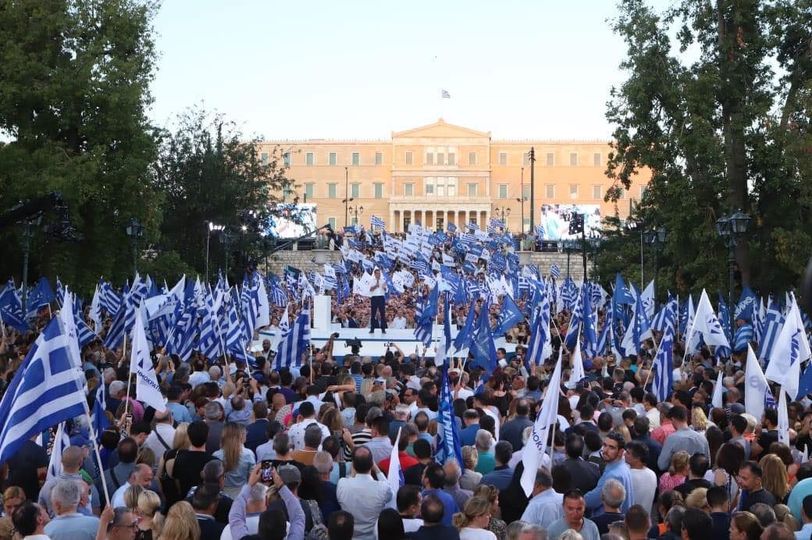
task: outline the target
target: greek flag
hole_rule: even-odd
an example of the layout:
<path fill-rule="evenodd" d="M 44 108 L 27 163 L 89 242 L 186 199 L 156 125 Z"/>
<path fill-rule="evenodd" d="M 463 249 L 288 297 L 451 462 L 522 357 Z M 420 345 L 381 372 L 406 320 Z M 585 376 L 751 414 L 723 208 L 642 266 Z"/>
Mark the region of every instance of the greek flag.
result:
<path fill-rule="evenodd" d="M 543 225 L 540 224 L 535 226 L 535 233 L 538 238 L 544 238 L 545 234 L 545 230 L 543 226 Z"/>
<path fill-rule="evenodd" d="M 117 313 L 121 305 L 122 300 L 120 295 L 117 294 L 110 283 L 102 281 L 100 287 L 100 307 L 111 316 Z"/>
<path fill-rule="evenodd" d="M 442 464 L 446 463 L 449 459 L 453 458 L 457 460 L 457 463 L 463 463 L 462 459 L 461 448 L 457 426 L 454 418 L 453 403 L 448 377 L 448 365 L 442 366 L 442 376 L 440 388 L 437 422 L 437 432 L 438 438 L 435 456 L 435 461 Z"/>
<path fill-rule="evenodd" d="M 383 229 L 385 228 L 385 224 L 383 219 L 379 217 L 373 215 L 371 218 L 371 227 L 374 228 L 378 228 Z"/>
<path fill-rule="evenodd" d="M 771 352 L 775 344 L 783 324 L 783 317 L 777 303 L 774 299 L 770 298 L 763 325 L 762 337 L 759 348 L 758 357 L 761 360 L 768 360 L 771 356 Z"/>
<path fill-rule="evenodd" d="M 309 310 L 305 309 L 298 315 L 293 325 L 283 336 L 278 349 L 275 361 L 277 370 L 283 367 L 300 366 L 303 360 L 303 356 L 307 353 L 310 343 L 310 321 Z"/>
<path fill-rule="evenodd" d="M 197 344 L 197 323 L 196 308 L 193 306 L 186 307 L 177 323 L 175 325 L 172 333 L 167 340 L 166 348 L 167 354 L 177 354 L 182 361 L 187 361 L 190 357 Z"/>
<path fill-rule="evenodd" d="M 539 310 L 533 323 L 526 358 L 527 365 L 541 365 L 545 359 L 552 355 L 551 338 L 549 327 L 550 323 L 550 306 L 548 296 L 542 292 L 542 298 L 539 306 Z"/>
<path fill-rule="evenodd" d="M 434 319 L 437 315 L 439 298 L 439 287 L 435 285 L 428 296 L 424 297 L 418 304 L 415 315 L 416 326 L 414 333 L 415 337 L 421 341 L 427 347 L 431 344 Z"/>
<path fill-rule="evenodd" d="M 81 380 L 82 372 L 74 363 L 70 353 L 71 345 L 58 317 L 54 317 L 37 339 L 6 390 L 0 405 L 0 418 L 4 420 L 0 433 L 0 463 L 4 463 L 19 450 L 25 441 L 59 423 L 85 413 L 87 405 Z"/>
<path fill-rule="evenodd" d="M 653 392 L 659 401 L 666 401 L 670 395 L 673 385 L 673 356 L 674 330 L 673 326 L 667 326 L 659 345 L 654 362 L 655 371 Z"/>
<path fill-rule="evenodd" d="M 23 312 L 21 300 L 12 280 L 9 280 L 6 287 L 0 294 L 0 317 L 3 323 L 16 329 L 21 332 L 26 332 L 30 329 Z"/>
<path fill-rule="evenodd" d="M 116 349 L 122 344 L 125 334 L 125 324 L 127 309 L 126 305 L 121 305 L 116 313 L 110 326 L 108 329 L 104 342 L 105 349 Z"/>
<path fill-rule="evenodd" d="M 656 331 L 663 333 L 666 332 L 669 327 L 672 333 L 676 332 L 677 300 L 671 297 L 655 316 L 651 323 L 651 328 Z"/>
<path fill-rule="evenodd" d="M 554 279 L 559 279 L 560 277 L 561 272 L 559 267 L 557 264 L 553 263 L 550 267 L 550 276 Z"/>
<path fill-rule="evenodd" d="M 97 442 L 99 442 L 101 438 L 101 434 L 109 427 L 109 421 L 105 413 L 107 405 L 106 402 L 106 386 L 103 377 L 95 393 L 95 397 L 93 407 L 91 414 L 91 423 Z"/>
<path fill-rule="evenodd" d="M 737 329 L 734 339 L 733 352 L 739 352 L 744 351 L 749 343 L 753 338 L 754 331 L 752 325 L 748 323 L 745 323 Z"/>
<path fill-rule="evenodd" d="M 204 306 L 204 312 L 199 324 L 199 351 L 210 360 L 214 360 L 224 353 L 222 349 L 218 328 L 217 315 L 214 308 L 214 301 L 210 293 L 206 298 Z"/>

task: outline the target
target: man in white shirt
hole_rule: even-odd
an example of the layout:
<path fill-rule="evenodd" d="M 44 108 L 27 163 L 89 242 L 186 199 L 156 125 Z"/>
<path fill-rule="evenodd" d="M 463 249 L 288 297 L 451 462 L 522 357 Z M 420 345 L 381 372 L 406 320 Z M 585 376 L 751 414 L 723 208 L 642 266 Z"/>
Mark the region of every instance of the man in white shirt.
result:
<path fill-rule="evenodd" d="M 407 325 L 407 320 L 403 313 L 399 311 L 394 318 L 391 325 L 391 328 L 396 329 L 406 329 Z"/>
<path fill-rule="evenodd" d="M 342 510 L 352 514 L 354 519 L 354 540 L 374 540 L 374 532 L 375 524 L 381 512 L 387 505 L 393 496 L 391 488 L 386 478 L 374 464 L 370 450 L 362 446 L 354 450 L 352 463 L 355 475 L 350 478 L 342 478 L 338 481 L 337 490 L 337 498 Z M 378 479 L 372 477 L 373 472 Z"/>
<path fill-rule="evenodd" d="M 537 471 L 531 499 L 521 517 L 522 521 L 542 526 L 546 529 L 554 522 L 563 516 L 562 501 L 563 503 L 563 495 L 554 491 L 552 487 L 553 481 L 551 476 L 547 469 L 543 468 Z"/>
<path fill-rule="evenodd" d="M 657 407 L 658 402 L 656 396 L 651 393 L 647 393 L 644 397 L 643 404 L 645 411 L 645 415 L 649 420 L 649 425 L 651 430 L 659 428 L 661 424 L 661 419 L 660 412 Z"/>
<path fill-rule="evenodd" d="M 299 419 L 297 423 L 291 426 L 288 432 L 291 444 L 293 450 L 303 450 L 305 446 L 304 441 L 304 434 L 307 427 L 312 424 L 317 424 L 322 430 L 323 439 L 330 437 L 331 434 L 329 428 L 317 421 L 315 417 L 315 409 L 312 403 L 307 401 L 302 401 L 299 406 L 298 415 Z"/>
<path fill-rule="evenodd" d="M 143 446 L 151 449 L 154 453 L 157 459 L 160 459 L 167 451 L 172 449 L 175 432 L 173 425 L 173 416 L 170 410 L 168 409 L 163 412 L 156 412 L 154 416 L 155 424 L 154 428 L 148 436 Z"/>
<path fill-rule="evenodd" d="M 638 441 L 630 441 L 626 446 L 625 459 L 630 468 L 630 473 L 632 486 L 631 501 L 632 505 L 639 504 L 648 512 L 652 511 L 655 494 L 657 487 L 657 476 L 652 470 L 646 467 L 649 451 L 648 446 L 642 442 Z"/>
<path fill-rule="evenodd" d="M 153 472 L 150 466 L 142 463 L 135 466 L 130 475 L 127 482 L 121 485 L 113 494 L 111 498 L 111 505 L 113 508 L 122 507 L 126 507 L 124 496 L 125 492 L 130 486 L 139 485 L 145 489 L 149 489 L 153 478 Z"/>
<path fill-rule="evenodd" d="M 376 267 L 373 272 L 374 281 L 370 287 L 370 299 L 371 303 L 370 310 L 370 333 L 374 333 L 376 326 L 380 326 L 384 335 L 387 327 L 385 309 L 385 296 L 387 289 L 387 284 L 382 276 L 380 268 Z"/>

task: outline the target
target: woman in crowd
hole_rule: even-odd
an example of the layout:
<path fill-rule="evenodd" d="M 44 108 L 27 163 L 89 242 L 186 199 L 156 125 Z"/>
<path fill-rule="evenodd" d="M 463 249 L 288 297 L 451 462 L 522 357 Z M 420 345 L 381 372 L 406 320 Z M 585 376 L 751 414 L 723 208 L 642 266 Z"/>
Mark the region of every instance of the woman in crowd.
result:
<path fill-rule="evenodd" d="M 669 470 L 662 475 L 659 481 L 659 488 L 661 492 L 671 490 L 684 483 L 687 477 L 689 460 L 689 454 L 685 451 L 678 451 L 673 454 Z"/>
<path fill-rule="evenodd" d="M 464 464 L 464 470 L 459 482 L 462 489 L 473 491 L 479 484 L 482 478 L 482 473 L 475 471 L 478 463 L 478 452 L 475 446 L 464 446 L 462 449 L 462 456 Z"/>
<path fill-rule="evenodd" d="M 772 454 L 766 454 L 759 462 L 763 472 L 763 487 L 774 495 L 777 501 L 780 503 L 786 502 L 790 487 L 788 479 L 787 468 L 779 456 Z"/>
<path fill-rule="evenodd" d="M 501 513 L 499 503 L 499 491 L 496 487 L 489 485 L 479 485 L 474 491 L 474 496 L 482 498 L 486 500 L 490 503 L 490 519 L 486 528 L 495 535 L 498 540 L 505 540 L 506 536 L 507 525 L 501 518 Z"/>
<path fill-rule="evenodd" d="M 747 512 L 736 512 L 731 518 L 729 531 L 730 535 L 730 540 L 759 540 L 763 530 L 762 526 L 754 514 Z"/>
<path fill-rule="evenodd" d="M 161 500 L 157 493 L 150 490 L 144 490 L 139 494 L 135 511 L 139 519 L 138 524 L 138 531 L 136 535 L 136 540 L 156 540 L 160 532 L 163 519 L 161 515 L 158 511 L 161 505 Z"/>
<path fill-rule="evenodd" d="M 221 438 L 221 448 L 213 453 L 214 457 L 223 461 L 225 468 L 225 480 L 223 490 L 228 496 L 234 498 L 245 484 L 251 469 L 255 465 L 256 460 L 253 452 L 245 447 L 246 429 L 244 425 L 228 421 L 224 427 Z"/>
<path fill-rule="evenodd" d="M 496 535 L 488 529 L 491 517 L 491 503 L 488 499 L 478 496 L 473 496 L 466 503 L 463 512 L 457 513 L 453 516 L 453 524 L 459 531 L 460 540 L 496 540 Z"/>
<path fill-rule="evenodd" d="M 161 530 L 159 540 L 201 540 L 201 536 L 200 527 L 197 521 L 195 512 L 191 505 L 185 501 L 180 501 L 171 506 L 168 512 Z M 204 539 L 207 540 L 216 540 L 214 539 Z"/>

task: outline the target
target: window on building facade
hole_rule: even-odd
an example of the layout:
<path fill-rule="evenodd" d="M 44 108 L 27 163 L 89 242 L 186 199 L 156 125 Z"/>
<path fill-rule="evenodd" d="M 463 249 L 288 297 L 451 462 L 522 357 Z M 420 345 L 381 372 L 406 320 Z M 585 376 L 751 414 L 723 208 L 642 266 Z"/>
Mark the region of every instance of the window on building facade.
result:
<path fill-rule="evenodd" d="M 522 158 L 522 163 L 525 167 L 529 166 L 530 161 L 529 158 L 529 152 L 524 152 Z"/>
<path fill-rule="evenodd" d="M 374 183 L 374 198 L 379 199 L 383 198 L 383 188 L 384 184 L 382 183 Z"/>
<path fill-rule="evenodd" d="M 601 200 L 602 198 L 602 186 L 600 185 L 593 185 L 593 199 L 596 200 Z"/>
<path fill-rule="evenodd" d="M 263 165 L 267 165 L 269 161 L 269 154 L 266 152 L 262 152 L 261 155 L 261 164 Z"/>
<path fill-rule="evenodd" d="M 603 166 L 602 165 L 602 157 L 601 153 L 594 153 L 593 156 L 593 165 L 597 167 Z"/>
<path fill-rule="evenodd" d="M 337 153 L 333 152 L 329 152 L 329 165 L 332 166 L 336 166 L 337 164 Z"/>
<path fill-rule="evenodd" d="M 432 152 L 427 152 L 426 155 L 425 164 L 428 165 L 433 165 L 434 163 L 434 153 Z"/>
<path fill-rule="evenodd" d="M 437 230 L 443 230 L 445 221 L 443 214 L 438 214 L 440 215 L 436 215 L 435 224 L 436 231 Z"/>
<path fill-rule="evenodd" d="M 570 184 L 569 190 L 570 192 L 570 198 L 575 200 L 578 196 L 578 189 L 579 189 L 577 184 Z"/>
<path fill-rule="evenodd" d="M 376 152 L 375 155 L 375 165 L 379 166 L 383 164 L 383 157 L 381 152 Z"/>
<path fill-rule="evenodd" d="M 413 196 L 414 194 L 414 184 L 412 183 L 407 183 L 403 185 L 404 189 L 404 196 Z"/>
<path fill-rule="evenodd" d="M 446 177 L 437 177 L 435 180 L 436 190 L 435 188 L 436 195 L 440 197 L 444 197 L 446 193 L 445 189 L 446 185 Z"/>
<path fill-rule="evenodd" d="M 309 166 L 313 166 L 315 162 L 314 154 L 311 152 L 307 152 L 306 155 L 306 165 Z"/>
<path fill-rule="evenodd" d="M 499 164 L 499 165 L 503 166 L 507 165 L 507 153 L 505 152 L 500 152 L 498 156 Z"/>
<path fill-rule="evenodd" d="M 448 153 L 448 165 L 451 166 L 455 166 L 456 164 L 456 154 L 454 153 Z"/>
<path fill-rule="evenodd" d="M 413 163 L 413 152 L 409 151 L 406 151 L 404 157 L 404 161 L 406 165 L 412 165 Z"/>
<path fill-rule="evenodd" d="M 468 197 L 477 197 L 478 195 L 478 184 L 474 183 L 469 183 L 467 187 Z"/>
<path fill-rule="evenodd" d="M 334 199 L 337 198 L 337 184 L 335 183 L 328 183 L 328 198 Z"/>
<path fill-rule="evenodd" d="M 360 165 L 360 153 L 356 152 L 352 152 L 352 165 L 356 166 Z"/>
<path fill-rule="evenodd" d="M 351 193 L 350 197 L 355 198 L 359 198 L 360 196 L 360 183 L 353 183 L 350 185 L 351 189 Z"/>
<path fill-rule="evenodd" d="M 292 189 L 288 187 L 287 187 L 283 189 L 283 193 L 282 196 L 283 202 L 286 202 L 293 196 L 293 192 L 294 193 Z"/>
<path fill-rule="evenodd" d="M 498 187 L 498 198 L 503 199 L 507 199 L 508 197 L 508 185 L 506 184 L 499 184 Z"/>
<path fill-rule="evenodd" d="M 425 193 L 426 196 L 433 196 L 435 192 L 435 178 L 431 177 L 427 177 L 424 179 Z"/>
<path fill-rule="evenodd" d="M 477 156 L 476 152 L 469 152 L 468 157 L 468 165 L 472 166 L 477 165 Z"/>
<path fill-rule="evenodd" d="M 529 200 L 530 196 L 530 185 L 525 183 L 522 187 L 522 198 L 525 200 Z"/>
<path fill-rule="evenodd" d="M 578 164 L 578 154 L 574 152 L 570 152 L 570 165 L 573 166 L 577 166 Z"/>
<path fill-rule="evenodd" d="M 444 164 L 445 166 L 445 154 L 441 152 L 439 153 L 437 153 L 437 165 L 443 166 Z"/>
<path fill-rule="evenodd" d="M 553 184 L 547 184 L 546 187 L 546 197 L 549 199 L 554 199 L 555 197 L 555 185 Z"/>
<path fill-rule="evenodd" d="M 306 183 L 305 186 L 305 198 L 313 200 L 312 199 L 314 195 L 314 188 L 315 184 L 313 183 Z"/>
<path fill-rule="evenodd" d="M 447 195 L 450 197 L 456 197 L 457 193 L 457 177 L 451 177 L 447 179 Z"/>
<path fill-rule="evenodd" d="M 328 222 L 331 228 L 334 230 L 336 229 L 336 218 L 334 217 L 329 217 L 328 220 Z"/>
<path fill-rule="evenodd" d="M 288 151 L 283 154 L 283 158 L 284 166 L 286 167 L 290 167 L 291 165 L 291 155 Z"/>
<path fill-rule="evenodd" d="M 549 166 L 554 166 L 555 164 L 555 154 L 549 151 L 546 155 L 546 165 Z"/>

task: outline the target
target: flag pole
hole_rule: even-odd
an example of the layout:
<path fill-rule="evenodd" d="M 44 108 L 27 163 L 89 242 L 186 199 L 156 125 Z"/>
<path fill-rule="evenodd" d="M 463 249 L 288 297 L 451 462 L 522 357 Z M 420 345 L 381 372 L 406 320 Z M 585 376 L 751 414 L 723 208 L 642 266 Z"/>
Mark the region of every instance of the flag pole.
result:
<path fill-rule="evenodd" d="M 128 412 L 130 397 L 131 378 L 132 372 L 132 365 L 129 366 L 128 372 L 125 403 L 124 416 L 125 420 L 127 415 Z M 126 357 L 127 335 L 126 328 L 124 334 L 124 339 L 122 353 L 122 361 Z M 132 363 L 132 359 L 130 359 L 130 364 Z"/>
<path fill-rule="evenodd" d="M 111 504 L 110 498 L 108 493 L 108 489 L 104 473 L 103 465 L 100 454 L 97 435 L 94 428 L 87 401 L 85 400 L 84 405 L 85 413 L 88 423 L 88 428 L 94 451 L 98 464 L 100 472 L 100 476 L 105 497 L 108 508 Z"/>
<path fill-rule="evenodd" d="M 651 370 L 650 368 L 643 386 L 644 391 L 646 386 L 647 385 L 653 371 L 656 360 L 656 359 L 659 355 L 659 354 L 662 344 L 663 339 L 661 339 L 657 347 L 657 350 L 655 354 L 654 360 L 652 363 Z"/>

